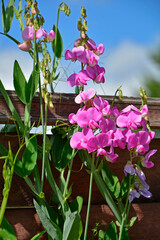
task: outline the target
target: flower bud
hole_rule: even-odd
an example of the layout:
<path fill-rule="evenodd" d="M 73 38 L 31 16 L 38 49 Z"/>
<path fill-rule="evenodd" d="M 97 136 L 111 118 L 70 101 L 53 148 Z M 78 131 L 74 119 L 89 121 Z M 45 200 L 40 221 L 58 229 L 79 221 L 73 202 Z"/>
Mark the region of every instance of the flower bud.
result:
<path fill-rule="evenodd" d="M 84 6 L 81 6 L 81 16 L 85 18 L 87 17 L 86 10 Z"/>
<path fill-rule="evenodd" d="M 31 41 L 25 41 L 25 42 L 18 44 L 19 49 L 23 51 L 29 51 L 32 47 Z"/>

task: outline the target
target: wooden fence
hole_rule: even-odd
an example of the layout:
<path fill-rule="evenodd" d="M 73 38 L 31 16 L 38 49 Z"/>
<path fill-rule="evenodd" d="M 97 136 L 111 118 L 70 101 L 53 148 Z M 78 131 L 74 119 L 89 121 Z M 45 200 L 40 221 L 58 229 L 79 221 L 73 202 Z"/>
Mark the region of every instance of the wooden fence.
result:
<path fill-rule="evenodd" d="M 142 197 L 134 202 L 132 205 L 131 216 L 137 215 L 138 219 L 130 231 L 130 240 L 160 240 L 160 163 L 160 139 L 157 138 L 151 141 L 150 149 L 159 149 L 152 159 L 156 165 L 151 169 L 145 169 L 145 172 L 150 189 L 153 195 L 151 199 L 146 199 Z M 23 180 L 15 174 L 13 178 L 12 186 L 8 202 L 8 208 L 5 215 L 14 228 L 17 235 L 18 240 L 28 240 L 37 233 L 42 230 L 42 226 L 38 217 L 34 209 L 32 200 L 33 198 L 31 191 Z M 53 99 L 54 109 L 48 109 L 48 125 L 54 125 L 57 119 L 67 122 L 69 113 L 77 111 L 78 105 L 74 103 L 75 94 L 54 94 Z M 82 196 L 84 200 L 84 204 L 81 215 L 84 223 L 85 219 L 88 194 L 89 176 L 83 167 L 81 171 L 81 162 L 79 159 L 75 159 L 71 176 L 70 184 L 73 184 L 72 191 L 72 198 L 74 198 L 78 195 Z M 93 190 L 91 212 L 91 216 L 89 225 L 90 233 L 91 235 L 91 229 L 95 227 L 95 223 L 101 221 L 105 230 L 111 220 L 114 220 L 114 217 L 98 190 L 95 183 L 93 185 Z M 150 98 L 148 100 L 149 113 L 150 112 L 149 118 L 152 129 L 160 129 L 160 99 Z M 119 150 L 116 152 L 120 155 L 116 163 L 109 165 L 121 180 L 124 175 L 123 170 L 125 164 L 129 158 L 127 150 Z M 9 123 L 13 123 L 12 117 L 9 109 L 4 100 L 2 95 L 0 93 L 0 124 Z M 39 101 L 39 97 L 37 94 L 33 100 L 31 111 L 31 119 L 36 125 L 39 121 L 40 112 Z M 116 99 L 115 103 L 118 108 L 122 109 L 128 105 L 132 104 L 139 108 L 141 103 L 140 98 L 131 98 L 125 97 L 123 101 Z M 7 91 L 14 105 L 22 120 L 24 119 L 24 106 L 17 97 L 14 91 Z M 11 143 L 12 149 L 18 149 L 18 144 L 16 138 L 1 134 L 0 137 L 0 143 L 7 147 L 9 140 Z M 51 191 L 46 181 L 45 184 L 45 190 L 46 196 L 48 199 Z M 0 191 L 2 194 L 3 184 L 2 174 L 0 176 Z M 111 102 L 114 97 L 108 96 L 103 97 Z M 54 168 L 54 175 L 58 180 L 58 173 Z M 3 161 L 0 161 L 0 172 L 2 172 Z M 0 195 L 0 202 L 2 199 L 2 195 Z M 41 136 L 38 141 L 42 141 Z"/>

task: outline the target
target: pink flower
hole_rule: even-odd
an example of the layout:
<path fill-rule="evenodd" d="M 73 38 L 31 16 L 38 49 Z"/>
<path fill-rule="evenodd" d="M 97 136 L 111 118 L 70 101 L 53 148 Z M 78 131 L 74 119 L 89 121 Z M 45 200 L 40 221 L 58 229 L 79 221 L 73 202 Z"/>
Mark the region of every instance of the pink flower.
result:
<path fill-rule="evenodd" d="M 92 151 L 97 151 L 97 156 L 102 155 L 106 156 L 107 154 L 106 150 L 102 149 L 105 147 L 110 145 L 110 140 L 108 135 L 104 133 L 101 133 L 95 136 L 91 137 L 87 143 L 87 149 L 89 153 L 94 152 Z"/>
<path fill-rule="evenodd" d="M 97 48 L 96 53 L 98 56 L 103 54 L 104 52 L 104 45 L 103 44 L 99 44 Z"/>
<path fill-rule="evenodd" d="M 90 80 L 90 78 L 87 74 L 86 70 L 82 70 L 77 74 L 75 73 L 70 76 L 67 80 L 67 85 L 71 87 L 76 86 L 74 85 L 80 86 L 78 85 L 84 86 L 82 85 L 87 85 L 86 81 Z"/>
<path fill-rule="evenodd" d="M 142 118 L 141 112 L 135 107 L 133 105 L 129 105 L 129 106 L 122 110 L 120 114 L 117 119 L 117 123 L 118 127 L 124 128 L 125 127 L 132 129 L 137 129 L 137 127 L 141 126 Z"/>
<path fill-rule="evenodd" d="M 91 88 L 91 89 L 86 90 L 88 91 L 82 91 L 76 96 L 75 101 L 78 105 L 79 104 L 83 102 L 85 103 L 89 100 L 93 98 L 95 96 L 96 92 L 95 90 Z"/>
<path fill-rule="evenodd" d="M 150 157 L 156 153 L 157 151 L 155 148 L 154 150 L 150 150 L 142 160 L 142 165 L 147 168 L 152 168 L 154 165 L 154 163 L 150 161 L 149 162 Z"/>
<path fill-rule="evenodd" d="M 126 137 L 125 137 L 122 129 L 116 129 L 116 132 L 114 132 L 113 146 L 116 147 L 118 147 L 122 149 L 125 149 L 126 139 Z"/>
<path fill-rule="evenodd" d="M 105 81 L 104 77 L 105 71 L 105 69 L 96 64 L 95 66 L 91 67 L 92 66 L 87 66 L 86 70 L 89 77 L 95 81 L 97 83 L 104 83 Z"/>
<path fill-rule="evenodd" d="M 31 41 L 25 41 L 25 42 L 18 44 L 19 49 L 23 51 L 28 51 L 32 48 L 32 44 Z"/>
<path fill-rule="evenodd" d="M 148 106 L 146 105 L 145 104 L 142 108 L 141 112 L 143 117 L 147 116 L 149 112 L 148 110 Z"/>
<path fill-rule="evenodd" d="M 74 149 L 87 149 L 87 143 L 90 138 L 93 137 L 93 132 L 92 130 L 88 128 L 85 128 L 81 131 L 83 132 L 77 132 L 72 135 L 70 142 L 70 146 Z"/>
<path fill-rule="evenodd" d="M 45 41 L 50 42 L 52 42 L 55 38 L 55 33 L 52 29 L 48 34 L 44 29 L 43 35 L 45 39 Z"/>
<path fill-rule="evenodd" d="M 102 131 L 103 132 L 107 132 L 112 130 L 114 133 L 116 130 L 116 125 L 115 121 L 109 118 L 110 119 L 104 119 L 100 120 L 99 125 L 99 126 Z"/>
<path fill-rule="evenodd" d="M 46 38 L 44 39 L 49 42 L 49 41 L 53 41 L 55 37 L 55 34 L 53 30 L 52 30 L 48 33 L 42 28 L 40 27 L 36 32 L 36 37 L 37 39 L 41 39 L 42 37 Z M 25 28 L 22 33 L 22 37 L 24 41 L 30 41 L 30 40 L 34 41 L 34 32 L 35 34 L 34 26 L 29 26 Z"/>
<path fill-rule="evenodd" d="M 110 115 L 111 113 L 110 105 L 109 104 L 107 100 L 105 100 L 102 98 L 98 96 L 94 98 L 93 103 L 93 104 L 96 108 L 97 109 L 102 112 L 103 115 L 106 116 Z"/>
<path fill-rule="evenodd" d="M 34 40 L 34 33 L 35 31 L 33 26 L 31 26 L 33 27 L 29 26 L 25 28 L 22 33 L 22 37 L 24 41 L 27 41 Z"/>
<path fill-rule="evenodd" d="M 90 66 L 94 67 L 97 63 L 99 60 L 99 56 L 98 56 L 93 52 L 88 49 L 85 49 L 86 59 L 87 60 L 86 64 L 88 64 Z"/>
<path fill-rule="evenodd" d="M 82 128 L 89 126 L 89 128 L 98 128 L 99 126 L 97 122 L 101 120 L 102 118 L 102 113 L 97 110 L 96 108 L 92 107 L 87 110 L 82 111 L 78 113 L 77 118 L 77 124 Z"/>

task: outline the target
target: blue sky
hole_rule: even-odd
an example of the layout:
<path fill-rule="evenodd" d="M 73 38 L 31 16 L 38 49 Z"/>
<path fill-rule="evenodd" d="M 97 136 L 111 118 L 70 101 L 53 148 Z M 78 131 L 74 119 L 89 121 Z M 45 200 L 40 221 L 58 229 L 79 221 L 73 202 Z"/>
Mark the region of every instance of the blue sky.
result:
<path fill-rule="evenodd" d="M 115 89 L 120 85 L 124 85 L 124 95 L 132 95 L 131 89 L 134 87 L 132 82 L 139 87 L 147 70 L 149 74 L 154 74 L 159 78 L 158 71 L 150 60 L 149 53 L 154 51 L 160 42 L 160 0 L 66 0 L 65 2 L 71 7 L 71 15 L 68 17 L 62 13 L 60 14 L 59 27 L 64 43 L 64 51 L 69 47 L 71 49 L 73 41 L 80 35 L 76 27 L 78 17 L 79 19 L 81 5 L 85 6 L 87 10 L 87 18 L 89 30 L 88 34 L 97 44 L 102 43 L 105 45 L 105 52 L 101 59 L 101 63 L 106 69 L 106 85 L 103 86 L 105 94 L 113 94 Z M 23 58 L 22 54 L 15 44 L 4 37 L 0 36 L 0 50 L 4 60 L 0 65 L 0 78 L 6 78 L 8 83 L 12 76 L 8 68 L 9 58 L 7 61 L 8 55 L 12 61 L 9 65 L 12 66 L 15 58 L 22 60 Z M 45 18 L 45 24 L 44 26 L 48 32 L 56 22 L 56 17 L 58 6 L 62 1 L 56 0 L 38 1 L 40 11 Z M 14 19 L 10 34 L 17 38 L 20 42 L 22 40 L 17 21 Z M 24 66 L 28 66 L 30 69 L 30 60 L 26 56 Z M 75 65 L 71 65 L 67 74 L 72 73 L 74 70 Z M 64 86 L 64 91 L 73 91 Z M 0 31 L 2 31 L 2 25 L 0 19 Z M 103 88 L 98 86 L 97 91 Z"/>

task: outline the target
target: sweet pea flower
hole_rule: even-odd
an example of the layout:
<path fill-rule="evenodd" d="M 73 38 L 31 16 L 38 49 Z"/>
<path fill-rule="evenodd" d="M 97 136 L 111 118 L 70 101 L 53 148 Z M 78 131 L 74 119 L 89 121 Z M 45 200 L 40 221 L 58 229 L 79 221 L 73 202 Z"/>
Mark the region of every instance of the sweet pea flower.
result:
<path fill-rule="evenodd" d="M 77 74 L 75 73 L 69 76 L 69 78 L 67 80 L 67 85 L 71 87 L 76 86 L 74 85 L 80 86 L 78 85 L 84 86 L 82 85 L 87 85 L 86 81 L 90 80 L 90 78 L 87 74 L 86 70 L 82 70 Z"/>
<path fill-rule="evenodd" d="M 91 89 L 89 89 L 86 91 L 80 91 L 80 93 L 76 96 L 75 101 L 78 105 L 79 104 L 83 102 L 85 103 L 89 100 L 93 98 L 95 96 L 96 92 L 92 87 Z"/>
<path fill-rule="evenodd" d="M 110 115 L 111 113 L 111 109 L 109 104 L 107 100 L 105 100 L 102 98 L 98 96 L 96 96 L 93 101 L 93 105 L 95 106 L 97 110 L 101 111 L 104 116 Z"/>
<path fill-rule="evenodd" d="M 43 34 L 44 37 L 46 42 L 52 42 L 55 38 L 55 33 L 52 29 L 48 34 L 44 29 Z"/>
<path fill-rule="evenodd" d="M 19 49 L 23 51 L 28 51 L 32 48 L 32 44 L 31 41 L 25 41 L 25 42 L 18 44 Z"/>
<path fill-rule="evenodd" d="M 116 130 L 116 125 L 115 121 L 109 118 L 108 119 L 104 119 L 100 120 L 99 125 L 99 126 L 103 133 L 104 132 L 109 132 L 110 131 L 115 132 Z"/>
<path fill-rule="evenodd" d="M 85 128 L 81 131 L 83 132 L 77 132 L 72 135 L 70 142 L 70 146 L 74 149 L 87 149 L 87 143 L 91 137 L 95 136 L 94 135 L 92 130 L 88 128 Z"/>
<path fill-rule="evenodd" d="M 103 54 L 104 52 L 104 45 L 103 44 L 99 44 L 97 48 L 96 53 L 98 56 Z"/>
<path fill-rule="evenodd" d="M 126 142 L 126 138 L 124 134 L 122 129 L 116 129 L 116 131 L 114 133 L 113 146 L 115 147 L 119 147 L 121 149 L 125 149 Z"/>
<path fill-rule="evenodd" d="M 117 119 L 117 123 L 118 127 L 124 128 L 125 127 L 132 129 L 137 129 L 141 124 L 142 119 L 142 115 L 140 111 L 135 107 L 133 105 L 129 105 L 129 106 L 122 110 L 120 114 Z"/>
<path fill-rule="evenodd" d="M 137 192 L 138 191 L 134 189 L 130 191 L 129 194 L 129 200 L 131 203 L 134 199 L 135 198 L 139 198 L 140 196 L 141 195 Z"/>
<path fill-rule="evenodd" d="M 82 128 L 89 126 L 89 128 L 99 128 L 99 126 L 97 122 L 99 122 L 102 118 L 102 113 L 97 110 L 96 108 L 92 107 L 87 110 L 82 111 L 78 113 L 77 118 L 77 124 Z"/>
<path fill-rule="evenodd" d="M 102 155 L 106 156 L 107 154 L 106 150 L 103 148 L 110 145 L 110 140 L 108 135 L 104 133 L 101 133 L 97 135 L 90 138 L 87 143 L 87 149 L 89 153 L 94 152 L 92 151 L 97 151 L 97 156 Z"/>
<path fill-rule="evenodd" d="M 105 71 L 106 70 L 102 67 L 100 67 L 97 63 L 95 66 L 91 67 L 92 66 L 87 66 L 86 69 L 88 76 L 92 79 L 97 83 L 104 83 L 105 81 L 104 77 Z"/>
<path fill-rule="evenodd" d="M 87 62 L 85 63 L 86 62 L 82 62 L 85 64 L 87 63 L 88 65 L 92 67 L 94 67 L 96 64 L 97 66 L 97 64 L 99 60 L 99 56 L 96 56 L 98 55 L 88 49 L 85 49 L 85 53 L 86 57 L 85 55 Z"/>
<path fill-rule="evenodd" d="M 130 175 L 134 175 L 135 173 L 135 169 L 133 165 L 134 164 L 129 163 L 125 165 L 124 170 L 125 175 L 127 175 L 129 172 Z"/>
<path fill-rule="evenodd" d="M 143 159 L 142 157 L 142 166 L 146 167 L 147 168 L 152 168 L 154 165 L 154 163 L 150 161 L 149 162 L 150 157 L 156 153 L 157 151 L 155 148 L 154 150 L 150 150 L 146 155 Z"/>
<path fill-rule="evenodd" d="M 22 32 L 22 37 L 24 41 L 28 41 L 32 40 L 33 42 L 34 38 L 34 34 L 35 30 L 34 31 L 34 26 L 29 26 L 25 28 Z"/>

